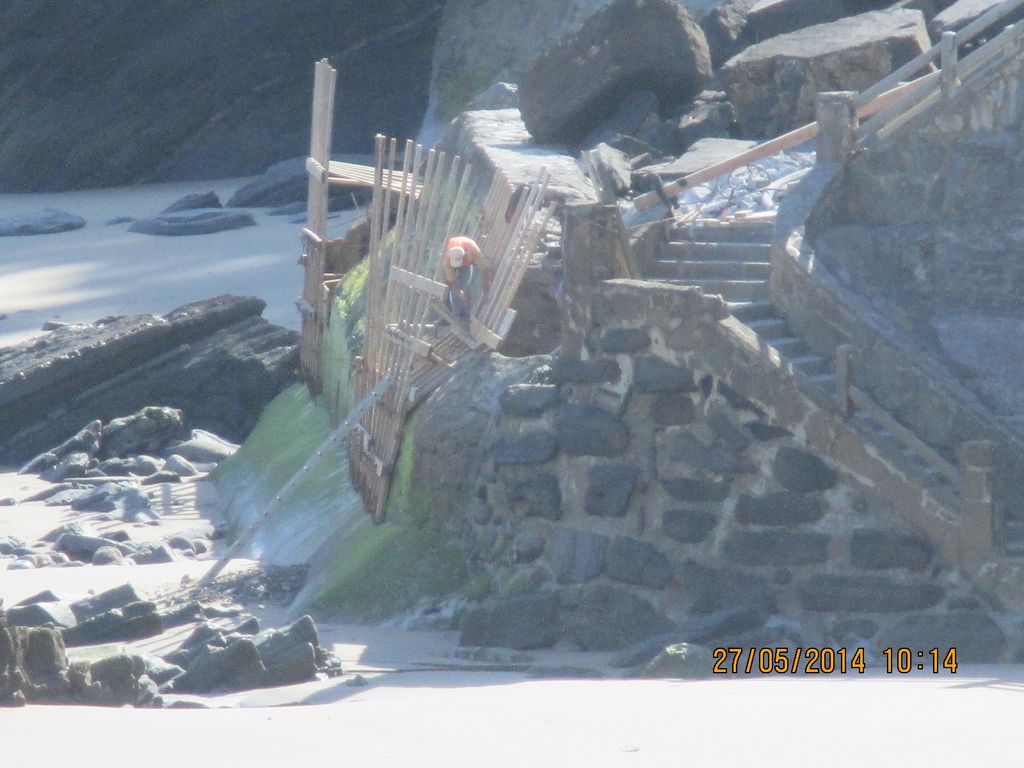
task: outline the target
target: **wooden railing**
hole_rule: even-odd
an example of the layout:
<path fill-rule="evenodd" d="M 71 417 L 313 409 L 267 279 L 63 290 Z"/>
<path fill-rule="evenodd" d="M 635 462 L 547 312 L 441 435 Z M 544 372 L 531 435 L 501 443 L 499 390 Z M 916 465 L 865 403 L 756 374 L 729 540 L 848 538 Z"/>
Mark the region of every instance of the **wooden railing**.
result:
<path fill-rule="evenodd" d="M 987 65 L 999 66 L 1016 53 L 1014 48 L 1024 31 L 1012 25 L 963 59 L 958 58 L 959 49 L 1024 5 L 1024 0 L 1006 0 L 957 32 L 945 33 L 941 42 L 895 70 L 886 77 L 854 97 L 853 104 L 857 119 L 871 118 L 858 129 L 857 138 L 862 145 L 883 137 L 925 109 L 943 94 L 950 94 L 959 82 L 978 74 Z M 679 179 L 663 185 L 664 194 L 671 198 L 691 187 L 719 177 L 764 158 L 799 145 L 817 137 L 819 124 L 815 121 Z M 661 204 L 663 198 L 655 190 L 638 196 L 633 201 L 638 210 L 645 210 Z M 936 59 L 943 67 L 905 83 L 907 78 L 933 66 Z"/>

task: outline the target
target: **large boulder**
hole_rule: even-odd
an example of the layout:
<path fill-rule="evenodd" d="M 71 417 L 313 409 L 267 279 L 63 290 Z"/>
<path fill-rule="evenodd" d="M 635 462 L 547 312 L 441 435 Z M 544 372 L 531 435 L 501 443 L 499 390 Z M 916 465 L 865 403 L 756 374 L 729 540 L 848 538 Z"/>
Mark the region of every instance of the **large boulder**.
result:
<path fill-rule="evenodd" d="M 614 111 L 624 96 L 637 89 L 648 89 L 656 93 L 663 104 L 683 104 L 702 90 L 711 77 L 711 60 L 706 40 L 700 27 L 680 5 L 672 0 L 616 0 L 607 7 L 590 17 L 577 32 L 565 37 L 539 57 L 520 84 L 520 103 L 527 128 L 537 141 L 577 143 L 598 123 Z"/>
<path fill-rule="evenodd" d="M 257 225 L 251 214 L 218 210 L 203 210 L 198 212 L 189 212 L 165 214 L 139 220 L 133 223 L 128 230 L 132 232 L 160 236 L 180 236 L 209 234 Z"/>
<path fill-rule="evenodd" d="M 924 16 L 920 11 L 904 9 L 866 13 L 779 36 L 750 47 L 728 61 L 721 70 L 723 82 L 735 110 L 737 123 L 742 134 L 749 137 L 774 136 L 815 120 L 815 95 L 822 91 L 861 90 L 875 83 L 896 68 L 930 47 Z"/>
<path fill-rule="evenodd" d="M 750 8 L 745 20 L 744 40 L 753 43 L 815 25 L 831 22 L 846 16 L 874 10 L 893 5 L 892 0 L 757 0 Z"/>
<path fill-rule="evenodd" d="M 706 14 L 701 23 L 709 48 L 713 66 L 717 68 L 726 60 L 741 50 L 743 34 L 750 10 L 758 4 L 758 0 L 727 0 Z"/>

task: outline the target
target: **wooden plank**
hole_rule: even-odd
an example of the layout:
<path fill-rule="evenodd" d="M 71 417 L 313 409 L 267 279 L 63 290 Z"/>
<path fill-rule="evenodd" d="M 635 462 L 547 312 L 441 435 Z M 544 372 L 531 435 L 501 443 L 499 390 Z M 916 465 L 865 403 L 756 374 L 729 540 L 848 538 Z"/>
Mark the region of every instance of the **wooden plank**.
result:
<path fill-rule="evenodd" d="M 328 174 L 327 169 L 312 157 L 307 157 L 305 165 L 306 172 L 311 178 L 316 180 L 321 184 L 326 184 L 328 180 Z"/>
<path fill-rule="evenodd" d="M 481 323 L 475 316 L 471 316 L 469 320 L 469 331 L 473 337 L 493 350 L 499 346 L 503 339 L 498 335 Z"/>
<path fill-rule="evenodd" d="M 448 367 L 454 364 L 453 360 L 446 359 L 438 353 L 435 345 L 401 329 L 395 325 L 389 325 L 387 330 L 392 339 L 398 343 L 402 344 L 413 353 L 433 363 Z"/>
<path fill-rule="evenodd" d="M 893 434 L 899 441 L 911 449 L 927 463 L 944 474 L 957 488 L 962 481 L 962 475 L 957 467 L 949 462 L 884 410 L 867 394 L 855 386 L 849 386 L 849 392 L 850 400 L 856 408 L 866 412 L 887 430 Z"/>
<path fill-rule="evenodd" d="M 940 44 L 942 81 L 942 93 L 947 99 L 958 81 L 958 50 L 957 33 L 949 31 L 945 31 L 942 36 Z"/>
<path fill-rule="evenodd" d="M 388 279 L 399 283 L 438 299 L 444 299 L 448 290 L 447 284 L 436 281 L 408 271 L 399 267 L 392 267 L 389 271 Z"/>

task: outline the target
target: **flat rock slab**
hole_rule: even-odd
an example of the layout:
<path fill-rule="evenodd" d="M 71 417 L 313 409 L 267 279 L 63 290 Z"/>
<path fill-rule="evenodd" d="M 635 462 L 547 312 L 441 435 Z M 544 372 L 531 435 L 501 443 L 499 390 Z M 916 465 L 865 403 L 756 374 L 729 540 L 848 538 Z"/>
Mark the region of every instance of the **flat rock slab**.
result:
<path fill-rule="evenodd" d="M 647 173 L 656 173 L 665 179 L 674 179 L 683 177 L 728 159 L 757 145 L 756 141 L 719 138 L 706 138 L 697 141 L 681 156 L 671 161 L 643 167 L 637 171 Z"/>
<path fill-rule="evenodd" d="M 958 31 L 992 9 L 1002 4 L 1003 0 L 958 0 L 937 14 L 929 24 L 929 28 L 934 38 L 939 38 L 945 31 Z M 1024 15 L 1024 9 L 1019 9 L 998 22 L 997 26 L 1001 27 L 1021 20 Z"/>
<path fill-rule="evenodd" d="M 846 16 L 882 8 L 893 4 L 891 0 L 758 0 L 750 9 L 745 20 L 744 38 L 750 42 L 756 42 L 811 26 L 831 22 Z"/>
<path fill-rule="evenodd" d="M 203 209 L 218 209 L 223 207 L 217 195 L 213 190 L 205 193 L 195 193 L 186 195 L 176 201 L 162 211 L 161 214 L 167 214 L 190 210 Z"/>
<path fill-rule="evenodd" d="M 47 208 L 41 211 L 12 217 L 0 218 L 0 237 L 7 236 L 22 236 L 52 234 L 78 229 L 86 226 L 86 220 L 82 217 L 52 208 Z"/>
<path fill-rule="evenodd" d="M 858 91 L 868 87 L 931 46 L 923 14 L 918 10 L 897 9 L 865 13 L 771 38 L 748 48 L 725 63 L 721 71 L 723 82 L 735 110 L 737 123 L 743 135 L 749 137 L 774 136 L 815 120 L 815 96 L 819 92 L 845 90 Z"/>
<path fill-rule="evenodd" d="M 178 236 L 207 234 L 238 229 L 256 225 L 255 219 L 248 213 L 217 210 L 206 210 L 194 213 L 168 214 L 138 220 L 129 227 L 128 231 L 159 236 Z"/>

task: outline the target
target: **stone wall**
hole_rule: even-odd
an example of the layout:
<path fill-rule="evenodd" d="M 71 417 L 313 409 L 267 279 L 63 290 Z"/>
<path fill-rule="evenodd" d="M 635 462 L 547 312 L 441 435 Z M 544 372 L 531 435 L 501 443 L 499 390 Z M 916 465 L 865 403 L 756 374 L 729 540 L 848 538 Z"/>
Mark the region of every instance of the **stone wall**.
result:
<path fill-rule="evenodd" d="M 496 603 L 465 615 L 463 641 L 476 644 L 549 645 L 564 637 L 587 649 L 610 650 L 703 618 L 744 615 L 748 620 L 719 634 L 752 643 L 827 643 L 880 649 L 892 642 L 962 642 L 962 654 L 977 659 L 1003 658 L 1010 646 L 996 619 L 942 552 L 947 545 L 933 546 L 906 509 L 895 509 L 887 482 L 868 484 L 864 451 L 826 408 L 804 394 L 791 376 L 744 342 L 720 301 L 689 289 L 637 281 L 616 280 L 574 290 L 566 301 L 581 303 L 571 315 L 587 322 L 574 328 L 581 340 L 581 357 L 542 360 L 524 381 L 507 387 L 500 398 L 501 414 L 480 480 L 472 520 L 473 554 L 495 580 Z"/>

